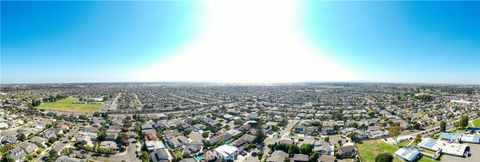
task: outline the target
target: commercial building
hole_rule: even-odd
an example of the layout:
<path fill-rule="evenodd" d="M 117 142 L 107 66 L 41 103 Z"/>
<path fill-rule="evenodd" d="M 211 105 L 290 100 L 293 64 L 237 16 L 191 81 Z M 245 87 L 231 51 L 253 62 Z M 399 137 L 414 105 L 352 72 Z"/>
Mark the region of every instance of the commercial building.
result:
<path fill-rule="evenodd" d="M 408 162 L 410 162 L 415 161 L 421 157 L 421 155 L 420 150 L 414 147 L 405 147 L 401 148 L 395 152 L 395 155 L 400 158 Z"/>

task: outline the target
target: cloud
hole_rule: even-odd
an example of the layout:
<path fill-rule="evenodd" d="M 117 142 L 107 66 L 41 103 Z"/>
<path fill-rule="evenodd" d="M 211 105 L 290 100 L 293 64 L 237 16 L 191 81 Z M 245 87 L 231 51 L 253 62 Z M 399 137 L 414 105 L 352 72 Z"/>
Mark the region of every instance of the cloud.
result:
<path fill-rule="evenodd" d="M 143 81 L 195 81 L 241 83 L 257 83 L 319 81 L 336 81 L 359 80 L 359 74 L 337 63 L 312 45 L 304 36 L 297 18 L 300 16 L 298 12 L 299 4 L 293 1 L 242 1 L 236 2 L 228 1 L 203 1 L 201 13 L 200 26 L 201 32 L 198 38 L 167 59 L 163 59 L 154 64 L 150 65 L 136 73 L 136 78 Z"/>

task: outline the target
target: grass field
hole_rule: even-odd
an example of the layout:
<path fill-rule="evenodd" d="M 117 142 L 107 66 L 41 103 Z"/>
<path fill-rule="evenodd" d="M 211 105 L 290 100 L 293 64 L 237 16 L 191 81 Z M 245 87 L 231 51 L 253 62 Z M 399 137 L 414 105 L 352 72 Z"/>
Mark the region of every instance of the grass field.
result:
<path fill-rule="evenodd" d="M 397 145 L 399 148 L 404 147 L 405 147 L 412 141 L 405 141 L 403 142 L 397 144 Z"/>
<path fill-rule="evenodd" d="M 395 158 L 394 157 L 394 162 L 402 162 L 404 161 L 400 159 L 394 155 L 394 152 L 399 149 L 399 147 L 395 145 L 391 145 L 380 140 L 372 140 L 370 141 L 365 141 L 361 144 L 356 144 L 359 153 L 362 160 L 362 161 L 367 162 L 373 162 L 375 161 L 375 157 L 380 153 L 385 152 L 392 154 Z M 437 162 L 426 157 L 422 157 L 419 161 L 420 162 Z"/>
<path fill-rule="evenodd" d="M 84 113 L 93 113 L 98 111 L 102 108 L 104 104 L 77 104 L 73 102 L 78 100 L 78 98 L 69 97 L 55 102 L 43 103 L 37 108 L 41 109 L 50 110 L 67 112 Z"/>
<path fill-rule="evenodd" d="M 471 122 L 470 121 L 470 126 L 476 127 L 480 127 L 480 118 L 479 118 L 475 120 Z"/>
<path fill-rule="evenodd" d="M 362 161 L 369 162 L 373 162 L 375 161 L 375 157 L 380 153 L 385 152 L 389 153 L 393 155 L 394 153 L 398 148 L 397 146 L 391 145 L 379 140 L 372 140 L 368 141 L 365 141 L 361 144 L 356 145 Z M 394 162 L 403 162 L 399 158 L 395 157 Z"/>

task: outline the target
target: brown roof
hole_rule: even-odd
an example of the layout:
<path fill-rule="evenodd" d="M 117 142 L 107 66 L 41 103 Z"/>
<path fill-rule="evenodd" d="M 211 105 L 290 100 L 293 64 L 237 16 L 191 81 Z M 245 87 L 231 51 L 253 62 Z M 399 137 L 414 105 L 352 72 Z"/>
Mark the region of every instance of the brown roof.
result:
<path fill-rule="evenodd" d="M 319 157 L 317 161 L 320 162 L 334 162 L 336 161 L 336 157 L 335 156 L 323 155 Z"/>
<path fill-rule="evenodd" d="M 291 162 L 307 162 L 308 160 L 308 155 L 302 154 L 294 154 L 293 158 L 291 158 Z"/>

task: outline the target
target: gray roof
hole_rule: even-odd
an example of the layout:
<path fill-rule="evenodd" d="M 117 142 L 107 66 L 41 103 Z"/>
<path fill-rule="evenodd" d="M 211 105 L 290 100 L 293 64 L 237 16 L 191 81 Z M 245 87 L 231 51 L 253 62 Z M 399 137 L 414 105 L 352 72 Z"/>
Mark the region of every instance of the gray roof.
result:
<path fill-rule="evenodd" d="M 185 158 L 187 159 L 183 159 L 178 162 L 197 162 L 192 158 Z"/>
<path fill-rule="evenodd" d="M 21 148 L 19 147 L 17 147 L 9 151 L 9 155 L 16 161 L 20 161 L 22 159 L 26 156 L 27 156 L 26 152 Z"/>
<path fill-rule="evenodd" d="M 57 158 L 55 162 L 84 162 L 87 160 L 75 158 L 66 156 L 61 156 Z"/>
<path fill-rule="evenodd" d="M 150 154 L 152 161 L 153 162 L 159 162 L 168 161 L 169 156 L 165 149 L 160 149 L 155 151 Z"/>
<path fill-rule="evenodd" d="M 283 151 L 279 150 L 277 150 L 273 152 L 267 160 L 269 162 L 285 161 L 284 160 L 287 156 L 288 158 L 288 154 Z"/>

